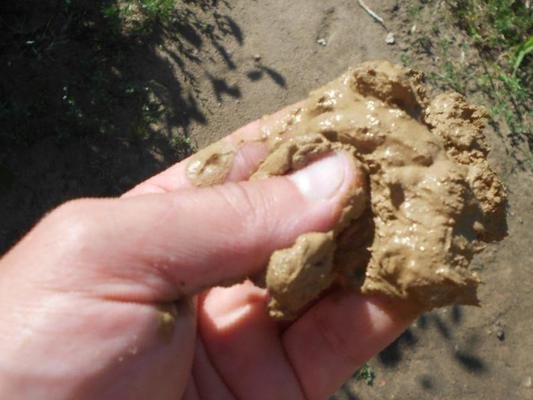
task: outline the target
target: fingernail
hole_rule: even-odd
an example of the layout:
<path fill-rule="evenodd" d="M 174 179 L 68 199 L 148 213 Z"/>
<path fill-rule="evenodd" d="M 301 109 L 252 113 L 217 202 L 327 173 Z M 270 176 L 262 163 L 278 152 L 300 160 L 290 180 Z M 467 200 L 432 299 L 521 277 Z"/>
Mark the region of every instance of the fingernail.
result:
<path fill-rule="evenodd" d="M 347 158 L 340 152 L 334 153 L 321 159 L 290 175 L 288 177 L 297 187 L 302 194 L 307 198 L 311 200 L 327 200 L 333 198 L 341 188 L 345 178 Z"/>

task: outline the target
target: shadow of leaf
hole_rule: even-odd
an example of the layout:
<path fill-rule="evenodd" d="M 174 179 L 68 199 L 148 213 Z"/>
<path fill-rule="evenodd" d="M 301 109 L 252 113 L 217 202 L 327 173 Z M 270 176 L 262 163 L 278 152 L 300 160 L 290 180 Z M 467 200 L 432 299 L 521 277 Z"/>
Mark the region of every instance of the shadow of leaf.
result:
<path fill-rule="evenodd" d="M 246 73 L 247 77 L 252 81 L 257 81 L 263 78 L 265 74 L 269 76 L 275 84 L 283 88 L 287 88 L 286 80 L 281 73 L 271 68 L 262 65 L 258 65 L 255 69 L 251 70 Z"/>
<path fill-rule="evenodd" d="M 248 72 L 246 74 L 248 78 L 252 81 L 257 81 L 261 79 L 263 75 L 263 71 L 259 69 L 260 70 L 252 70 Z"/>
<path fill-rule="evenodd" d="M 378 359 L 384 366 L 389 367 L 394 367 L 398 365 L 401 361 L 403 357 L 402 352 L 404 346 L 413 347 L 417 343 L 418 339 L 414 334 L 411 329 L 407 329 L 405 332 L 386 348 L 378 354 Z"/>
<path fill-rule="evenodd" d="M 431 314 L 431 319 L 435 326 L 437 330 L 444 339 L 449 340 L 450 340 L 452 336 L 449 328 L 443 320 L 439 316 L 435 314 Z"/>
<path fill-rule="evenodd" d="M 23 2 L 0 2 L 0 75 L 11 78 L 0 81 L 0 189 L 9 187 L 12 177 L 10 171 L 16 171 L 16 189 L 0 190 L 0 203 L 4 206 L 0 211 L 0 253 L 10 247 L 42 214 L 64 201 L 76 197 L 117 195 L 142 180 L 190 154 L 195 149 L 188 136 L 192 124 L 207 124 L 207 117 L 200 101 L 205 99 L 198 81 L 207 71 L 203 61 L 216 54 L 216 61 L 233 69 L 238 68 L 227 47 L 228 39 L 242 45 L 245 39 L 244 32 L 232 18 L 222 14 L 230 8 L 228 2 L 213 0 L 191 0 L 175 3 L 176 7 L 165 16 L 149 18 L 149 26 L 143 26 L 143 15 L 121 15 L 119 0 L 70 1 L 28 0 Z M 235 84 L 229 84 L 219 76 L 210 76 L 215 95 L 219 100 L 224 96 L 241 97 L 241 89 Z M 140 17 L 139 22 L 132 30 L 130 17 Z"/>
<path fill-rule="evenodd" d="M 286 81 L 285 79 L 280 73 L 273 69 L 265 66 L 262 67 L 262 68 L 278 86 L 285 88 L 286 88 Z"/>
<path fill-rule="evenodd" d="M 477 374 L 482 374 L 487 372 L 487 368 L 485 364 L 482 360 L 475 356 L 467 353 L 463 351 L 458 350 L 454 352 L 454 357 L 464 369 L 470 372 Z"/>
<path fill-rule="evenodd" d="M 432 376 L 425 374 L 418 377 L 417 380 L 420 385 L 423 389 L 427 391 L 431 391 L 435 388 L 435 384 L 434 379 Z"/>
<path fill-rule="evenodd" d="M 237 41 L 241 46 L 244 42 L 244 36 L 242 30 L 232 18 L 226 15 L 222 17 L 223 23 L 227 28 L 228 29 L 224 29 L 224 32 L 231 34 Z"/>
<path fill-rule="evenodd" d="M 463 313 L 461 307 L 458 305 L 453 305 L 451 311 L 451 319 L 454 324 L 460 324 L 462 321 Z"/>
<path fill-rule="evenodd" d="M 213 76 L 209 74 L 207 74 L 212 85 L 216 97 L 219 102 L 221 101 L 224 95 L 228 95 L 234 98 L 241 98 L 241 93 L 240 88 L 236 85 L 229 85 L 224 79 L 220 79 Z"/>
<path fill-rule="evenodd" d="M 189 23 L 185 20 L 185 21 L 179 19 L 174 22 L 174 27 L 177 33 L 184 39 L 196 48 L 200 48 L 203 44 L 203 40 L 200 34 L 196 30 L 193 25 Z"/>

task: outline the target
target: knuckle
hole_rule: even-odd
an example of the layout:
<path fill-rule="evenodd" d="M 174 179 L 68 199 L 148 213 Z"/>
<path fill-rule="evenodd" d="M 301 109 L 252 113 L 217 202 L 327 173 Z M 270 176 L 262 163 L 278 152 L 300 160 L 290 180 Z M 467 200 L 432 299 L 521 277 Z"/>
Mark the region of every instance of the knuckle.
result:
<path fill-rule="evenodd" d="M 230 185 L 225 185 L 225 190 L 219 190 L 219 194 L 226 207 L 225 207 L 231 215 L 232 219 L 237 226 L 241 234 L 246 235 L 251 235 L 259 229 L 264 228 L 264 222 L 265 206 L 263 197 L 253 192 L 244 186 L 239 184 L 232 184 Z"/>
<path fill-rule="evenodd" d="M 91 200 L 71 200 L 61 205 L 51 212 L 43 222 L 52 236 L 65 250 L 75 253 L 81 252 L 83 248 L 90 244 L 97 232 L 97 224 L 94 218 L 94 205 Z"/>

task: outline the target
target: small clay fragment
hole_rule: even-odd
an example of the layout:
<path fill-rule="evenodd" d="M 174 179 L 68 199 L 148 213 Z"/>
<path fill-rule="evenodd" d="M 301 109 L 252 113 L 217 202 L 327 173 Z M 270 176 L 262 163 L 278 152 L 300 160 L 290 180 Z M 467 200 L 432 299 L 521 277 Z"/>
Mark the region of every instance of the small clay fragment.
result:
<path fill-rule="evenodd" d="M 195 157 L 189 164 L 186 171 L 187 175 L 191 182 L 197 186 L 212 186 L 224 182 L 231 169 L 235 154 L 235 149 L 229 144 L 224 142 L 211 145 L 204 149 L 199 154 L 202 157 Z"/>
<path fill-rule="evenodd" d="M 353 286 L 365 294 L 378 293 L 408 301 L 421 311 L 450 304 L 479 304 L 476 292 L 480 279 L 468 267 L 475 252 L 481 248 L 479 241 L 500 240 L 506 233 L 505 212 L 506 194 L 502 183 L 487 162 L 488 149 L 482 132 L 486 119 L 485 112 L 479 107 L 471 105 L 458 93 L 449 93 L 428 99 L 421 74 L 384 61 L 364 63 L 350 69 L 338 79 L 313 92 L 296 110 L 264 131 L 264 138 L 271 152 L 251 179 L 290 173 L 322 155 L 332 151 L 344 151 L 368 173 L 369 186 L 348 194 L 343 212 L 336 226 L 330 232 L 302 234 L 292 247 L 274 252 L 267 267 L 266 284 L 271 294 L 270 315 L 278 319 L 294 319 L 332 285 Z M 196 185 L 209 185 L 222 182 L 232 165 L 227 150 L 215 148 L 203 150 L 189 165 L 188 176 Z"/>

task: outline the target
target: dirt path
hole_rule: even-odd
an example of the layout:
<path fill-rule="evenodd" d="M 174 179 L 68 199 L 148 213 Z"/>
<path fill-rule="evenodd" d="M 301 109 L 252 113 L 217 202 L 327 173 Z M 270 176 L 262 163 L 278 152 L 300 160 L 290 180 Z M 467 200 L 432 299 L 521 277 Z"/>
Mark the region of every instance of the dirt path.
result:
<path fill-rule="evenodd" d="M 0 195 L 3 207 L 0 211 L 0 249 L 5 249 L 44 212 L 65 199 L 86 195 L 114 195 L 179 158 L 164 139 L 186 134 L 200 148 L 248 122 L 304 97 L 308 91 L 336 77 L 350 65 L 366 60 L 386 58 L 399 63 L 411 52 L 398 34 L 395 45 L 385 44 L 386 31 L 358 6 L 356 0 L 336 0 L 326 1 L 234 0 L 225 4 L 219 3 L 215 17 L 210 11 L 200 15 L 207 23 L 216 17 L 223 22 L 223 29 L 213 28 L 210 41 L 193 35 L 183 36 L 196 60 L 180 58 L 179 39 L 168 37 L 151 53 L 140 52 L 131 63 L 147 79 L 151 79 L 164 107 L 173 108 L 175 119 L 151 127 L 154 134 L 149 141 L 104 137 L 73 139 L 60 145 L 49 139 L 44 139 L 23 153 L 1 154 L 0 160 L 17 172 L 17 189 Z M 533 261 L 532 237 L 530 230 L 533 201 L 533 173 L 518 168 L 514 159 L 507 156 L 501 137 L 491 130 L 489 139 L 495 150 L 493 154 L 494 164 L 503 175 L 510 192 L 509 238 L 490 248 L 474 262 L 486 284 L 481 287 L 481 308 L 452 307 L 423 315 L 399 340 L 369 362 L 376 376 L 372 387 L 354 379 L 339 390 L 335 399 L 533 399 Z M 402 28 L 402 15 L 408 11 L 393 0 L 366 1 L 396 31 Z M 427 63 L 439 62 L 428 56 Z"/>

